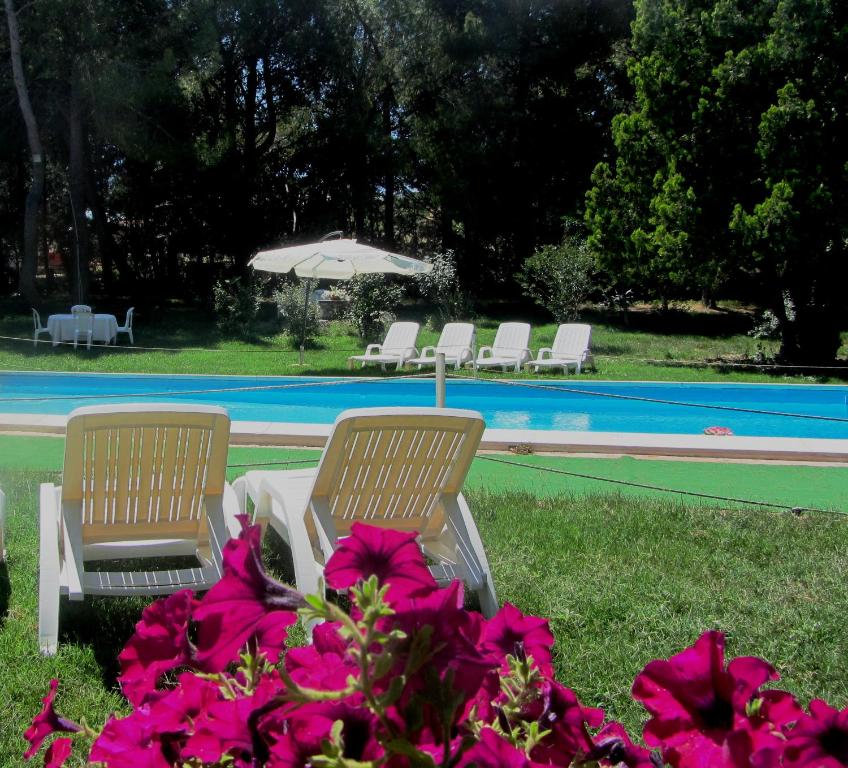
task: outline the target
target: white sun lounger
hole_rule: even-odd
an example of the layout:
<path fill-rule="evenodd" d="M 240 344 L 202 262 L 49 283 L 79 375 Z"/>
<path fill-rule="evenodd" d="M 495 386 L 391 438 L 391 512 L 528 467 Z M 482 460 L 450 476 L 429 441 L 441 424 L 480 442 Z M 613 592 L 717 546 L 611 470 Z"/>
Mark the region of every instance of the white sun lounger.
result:
<path fill-rule="evenodd" d="M 493 345 L 481 347 L 473 364 L 477 368 L 501 367 L 505 372 L 508 368 L 513 368 L 516 373 L 520 371 L 522 365 L 530 359 L 529 343 L 531 328 L 529 324 L 525 323 L 508 322 L 500 324 Z"/>
<path fill-rule="evenodd" d="M 569 366 L 574 366 L 576 373 L 580 373 L 583 366 L 594 367 L 593 357 L 590 350 L 591 340 L 591 325 L 585 324 L 563 324 L 559 326 L 552 348 L 547 347 L 539 349 L 536 359 L 527 364 L 537 372 L 542 368 L 553 368 L 562 367 L 566 373 Z"/>
<path fill-rule="evenodd" d="M 257 523 L 268 522 L 291 546 L 297 587 L 302 593 L 317 593 L 323 566 L 334 550 L 338 539 L 349 535 L 353 523 L 358 522 L 417 533 L 424 553 L 437 563 L 430 568 L 437 581 L 444 582 L 461 577 L 478 595 L 484 615 L 491 616 L 499 609 L 492 578 L 480 536 L 461 489 L 485 427 L 481 414 L 473 411 L 429 408 L 375 408 L 346 410 L 336 420 L 317 469 L 282 471 L 252 471 L 235 481 L 234 488 L 244 509 L 251 498 Z"/>
<path fill-rule="evenodd" d="M 205 406 L 153 404 L 84 407 L 72 412 L 68 420 L 62 485 L 41 484 L 40 495 L 39 647 L 48 656 L 57 651 L 60 593 L 80 601 L 87 595 L 148 595 L 172 593 L 184 588 L 207 589 L 220 579 L 223 547 L 227 539 L 238 532 L 236 496 L 225 480 L 230 421 L 224 408 Z M 144 571 L 88 571 L 85 566 L 89 561 L 164 557 L 190 554 L 198 558 L 198 567 Z"/>
<path fill-rule="evenodd" d="M 435 366 L 437 353 L 445 353 L 445 364 L 453 364 L 457 370 L 465 363 L 473 360 L 473 351 L 475 339 L 475 326 L 471 323 L 447 323 L 442 330 L 439 340 L 435 346 L 424 347 L 421 352 L 421 356 L 410 359 L 406 362 L 412 365 L 417 365 L 419 370 L 424 366 Z"/>
<path fill-rule="evenodd" d="M 420 324 L 413 322 L 394 322 L 390 327 L 382 344 L 369 344 L 364 354 L 348 357 L 348 367 L 352 369 L 354 362 L 361 362 L 361 368 L 368 364 L 379 364 L 384 371 L 387 364 L 395 364 L 399 371 L 409 359 L 417 356 L 416 342 Z"/>

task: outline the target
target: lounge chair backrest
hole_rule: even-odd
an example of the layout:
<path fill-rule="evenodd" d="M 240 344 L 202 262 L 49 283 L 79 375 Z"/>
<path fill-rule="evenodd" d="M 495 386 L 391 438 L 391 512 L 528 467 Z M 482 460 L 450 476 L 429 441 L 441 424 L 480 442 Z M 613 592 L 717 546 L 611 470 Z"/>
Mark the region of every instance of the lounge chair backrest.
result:
<path fill-rule="evenodd" d="M 484 423 L 482 416 L 475 411 L 427 408 L 376 408 L 344 411 L 336 420 L 318 469 L 312 492 L 312 504 L 324 530 L 336 536 L 346 534 L 354 522 L 359 521 L 400 529 L 421 531 L 434 525 L 440 529 L 443 524 L 439 502 L 443 494 L 459 494 L 483 433 Z"/>
<path fill-rule="evenodd" d="M 88 332 L 93 329 L 94 317 L 90 310 L 78 310 L 73 313 L 75 332 Z"/>
<path fill-rule="evenodd" d="M 436 351 L 451 355 L 459 355 L 466 349 L 471 349 L 473 345 L 475 333 L 475 326 L 471 323 L 447 323 L 443 328 L 436 346 Z"/>
<path fill-rule="evenodd" d="M 419 328 L 419 324 L 414 322 L 393 322 L 389 329 L 382 345 L 382 354 L 400 354 L 411 348 L 415 348 Z"/>
<path fill-rule="evenodd" d="M 92 313 L 92 307 L 88 305 L 80 304 L 71 306 L 71 314 L 84 313 Z"/>
<path fill-rule="evenodd" d="M 492 348 L 492 352 L 493 356 L 514 356 L 520 353 L 529 347 L 529 342 L 531 330 L 531 326 L 526 323 L 509 322 L 500 324 Z"/>
<path fill-rule="evenodd" d="M 63 504 L 78 504 L 80 509 L 83 543 L 149 538 L 152 531 L 160 538 L 188 538 L 197 537 L 203 518 L 205 496 L 223 494 L 229 433 L 229 418 L 223 408 L 207 406 L 152 404 L 132 404 L 123 406 L 92 406 L 75 410 L 68 418 L 62 492 Z"/>
<path fill-rule="evenodd" d="M 558 329 L 552 348 L 552 354 L 554 358 L 562 356 L 579 357 L 590 347 L 591 339 L 591 325 L 585 324 L 561 324 Z"/>

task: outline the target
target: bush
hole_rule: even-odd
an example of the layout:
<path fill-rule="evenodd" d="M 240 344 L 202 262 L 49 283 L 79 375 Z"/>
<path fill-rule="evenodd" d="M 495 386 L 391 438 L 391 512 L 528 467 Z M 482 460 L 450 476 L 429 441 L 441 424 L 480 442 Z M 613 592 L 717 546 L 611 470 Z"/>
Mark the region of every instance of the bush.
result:
<path fill-rule="evenodd" d="M 435 254 L 425 259 L 434 266 L 431 272 L 417 275 L 416 280 L 421 296 L 432 303 L 436 310 L 436 317 L 428 319 L 428 325 L 440 327 L 448 322 L 466 320 L 471 316 L 472 310 L 470 298 L 462 289 L 459 282 L 454 251 L 449 250 L 443 253 Z"/>
<path fill-rule="evenodd" d="M 315 286 L 315 281 L 308 280 L 300 283 L 287 283 L 272 295 L 277 307 L 279 316 L 283 318 L 292 344 L 297 347 L 302 343 L 307 344 L 319 334 L 319 324 L 317 303 L 311 299 L 311 294 Z M 304 305 L 304 290 L 310 295 L 310 300 Z"/>
<path fill-rule="evenodd" d="M 59 681 L 52 679 L 41 710 L 23 736 L 30 743 L 24 757 L 31 759 L 50 738 L 43 765 L 60 768 L 76 748 L 75 765 L 85 760 L 109 768 L 132 766 L 228 766 L 341 768 L 395 766 L 474 768 L 625 768 L 713 766 L 720 768 L 846 766 L 848 709 L 839 711 L 817 698 L 805 710 L 792 694 L 769 685 L 780 676 L 769 663 L 753 656 L 725 661 L 725 635 L 709 630 L 681 653 L 648 663 L 635 678 L 631 695 L 647 710 L 643 747 L 633 741 L 621 723 L 605 720 L 604 711 L 582 705 L 574 691 L 555 679 L 552 661 L 553 635 L 547 620 L 525 615 L 508 602 L 488 621 L 462 608 L 462 585 L 457 581 L 440 590 L 412 534 L 354 523 L 350 536 L 340 541 L 324 572 L 327 584 L 350 600 L 351 614 L 323 595 L 304 596 L 266 575 L 261 562 L 260 526 L 247 527 L 223 550 L 223 578 L 198 600 L 188 588 L 148 605 L 119 658 L 121 690 L 132 707 L 127 716 L 111 716 L 101 729 L 62 717 L 54 707 Z M 287 629 L 298 620 L 297 610 L 305 621 L 318 622 L 311 646 L 287 648 Z"/>
<path fill-rule="evenodd" d="M 403 298 L 403 289 L 396 284 L 389 282 L 384 274 L 365 274 L 358 275 L 347 282 L 344 288 L 350 299 L 350 305 L 348 317 L 363 340 L 373 340 L 383 335 L 386 329 L 396 318 L 395 314 Z"/>
<path fill-rule="evenodd" d="M 558 323 L 572 321 L 579 318 L 581 305 L 587 300 L 593 287 L 593 278 L 596 268 L 596 262 L 584 239 L 576 236 L 569 236 L 560 245 L 547 245 L 526 260 L 517 277 L 519 284 L 523 287 L 525 295 L 550 312 Z"/>
<path fill-rule="evenodd" d="M 246 336 L 252 333 L 259 309 L 261 298 L 261 289 L 250 279 L 243 281 L 239 278 L 229 280 L 217 280 L 213 286 L 213 300 L 216 317 L 216 326 L 224 333 Z"/>

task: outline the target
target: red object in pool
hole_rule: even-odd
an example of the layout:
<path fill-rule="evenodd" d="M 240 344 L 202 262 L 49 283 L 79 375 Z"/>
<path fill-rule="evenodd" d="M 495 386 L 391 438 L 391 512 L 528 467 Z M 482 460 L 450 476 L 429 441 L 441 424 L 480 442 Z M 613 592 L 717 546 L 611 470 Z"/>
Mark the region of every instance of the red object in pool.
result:
<path fill-rule="evenodd" d="M 704 434 L 711 435 L 727 436 L 731 436 L 734 434 L 730 428 L 721 426 L 711 426 L 704 429 Z"/>

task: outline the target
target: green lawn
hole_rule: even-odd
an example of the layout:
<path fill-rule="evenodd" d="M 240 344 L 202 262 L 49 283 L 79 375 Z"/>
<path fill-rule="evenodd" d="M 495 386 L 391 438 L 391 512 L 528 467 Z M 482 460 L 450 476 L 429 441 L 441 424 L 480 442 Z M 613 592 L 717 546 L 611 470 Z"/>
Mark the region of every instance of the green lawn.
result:
<path fill-rule="evenodd" d="M 163 313 L 140 311 L 135 322 L 135 344 L 141 347 L 163 347 L 180 351 L 132 351 L 120 348 L 73 351 L 72 347 L 40 344 L 36 350 L 31 343 L 0 339 L 0 370 L 48 370 L 117 372 L 300 375 L 331 375 L 346 373 L 346 357 L 363 350 L 364 343 L 351 333 L 346 323 L 332 323 L 318 339 L 315 347 L 306 351 L 305 366 L 298 365 L 300 359 L 287 334 L 278 332 L 278 323 L 269 320 L 260 325 L 256 335 L 247 340 L 224 337 L 215 329 L 213 318 L 193 309 L 173 308 Z M 705 367 L 704 363 L 719 360 L 730 362 L 754 358 L 759 344 L 768 355 L 775 351 L 775 342 L 754 340 L 745 334 L 751 323 L 750 316 L 736 312 L 713 313 L 679 312 L 666 319 L 651 313 L 634 313 L 629 325 L 624 327 L 619 318 L 589 311 L 584 319 L 593 324 L 593 344 L 598 370 L 580 375 L 584 378 L 699 381 L 840 381 L 832 376 L 804 377 L 772 372 L 763 373 L 732 367 Z M 479 346 L 492 343 L 499 320 L 529 319 L 522 311 L 506 308 L 489 310 L 490 315 L 476 318 Z M 31 339 L 32 325 L 29 315 L 0 308 L 0 336 Z M 554 323 L 533 321 L 532 350 L 551 345 L 557 328 Z M 439 333 L 422 326 L 418 347 L 436 343 Z M 406 319 L 423 320 L 423 312 L 412 307 L 400 314 Z M 380 369 L 368 368 L 365 373 L 371 376 Z M 693 365 L 671 365 L 676 361 L 689 362 Z M 842 357 L 848 356 L 848 348 L 843 344 Z"/>
<path fill-rule="evenodd" d="M 468 496 L 490 559 L 500 600 L 512 601 L 524 611 L 550 617 L 557 642 L 555 660 L 559 678 L 575 688 L 581 698 L 638 729 L 641 713 L 628 696 L 632 678 L 649 659 L 675 652 L 710 627 L 728 632 L 730 653 L 764 655 L 783 672 L 783 684 L 805 700 L 820 695 L 840 707 L 848 705 L 848 673 L 843 662 L 848 649 L 843 620 L 848 606 L 844 577 L 848 564 L 848 516 L 823 513 L 794 514 L 734 505 L 703 505 L 633 490 L 630 495 L 604 490 L 603 484 L 497 465 L 477 458 L 467 484 Z M 40 481 L 59 481 L 63 440 L 0 436 L 0 484 L 8 495 L 7 564 L 0 567 L 0 698 L 7 703 L 0 738 L 0 765 L 18 765 L 23 743 L 19 735 L 37 709 L 50 676 L 61 677 L 60 705 L 72 718 L 85 714 L 94 723 L 122 704 L 114 684 L 116 655 L 138 617 L 143 601 L 96 599 L 63 607 L 60 654 L 49 660 L 37 653 L 37 491 Z M 846 467 L 789 467 L 714 463 L 510 456 L 510 460 L 623 479 L 645 480 L 796 505 L 819 506 L 846 511 Z M 315 450 L 232 448 L 230 465 L 315 458 Z M 286 546 L 272 533 L 266 541 L 266 555 L 281 576 L 290 574 Z M 232 465 L 230 477 L 246 470 Z"/>

